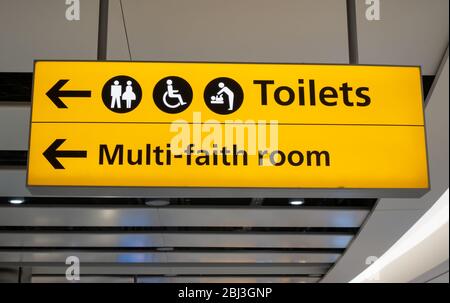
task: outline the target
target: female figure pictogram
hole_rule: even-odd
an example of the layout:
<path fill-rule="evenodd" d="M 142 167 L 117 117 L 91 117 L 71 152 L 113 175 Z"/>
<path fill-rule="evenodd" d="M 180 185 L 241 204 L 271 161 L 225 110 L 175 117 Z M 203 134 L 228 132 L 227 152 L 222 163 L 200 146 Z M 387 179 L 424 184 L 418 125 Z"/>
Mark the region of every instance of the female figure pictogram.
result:
<path fill-rule="evenodd" d="M 131 101 L 132 101 L 136 100 L 136 96 L 134 92 L 133 91 L 132 85 L 132 81 L 127 81 L 127 85 L 125 91 L 122 96 L 122 100 L 126 100 L 126 106 L 127 108 L 131 108 Z"/>

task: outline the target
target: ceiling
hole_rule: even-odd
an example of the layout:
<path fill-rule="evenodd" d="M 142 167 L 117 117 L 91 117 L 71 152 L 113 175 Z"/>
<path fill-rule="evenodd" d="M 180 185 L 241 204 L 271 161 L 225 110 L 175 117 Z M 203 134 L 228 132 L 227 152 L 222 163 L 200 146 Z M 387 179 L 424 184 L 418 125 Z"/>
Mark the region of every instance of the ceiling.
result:
<path fill-rule="evenodd" d="M 66 21 L 64 0 L 0 1 L 0 164 L 0 280 L 5 269 L 17 280 L 17 272 L 29 272 L 31 282 L 65 282 L 66 258 L 73 255 L 80 257 L 83 274 L 82 282 L 320 282 L 346 282 L 364 269 L 366 256 L 382 254 L 430 207 L 448 186 L 448 53 L 448 0 L 411 0 L 381 1 L 381 21 L 365 20 L 365 1 L 355 1 L 355 20 L 349 20 L 347 0 L 254 0 L 231 2 L 204 0 L 177 1 L 173 0 L 146 0 L 109 1 L 107 58 L 111 60 L 176 61 L 214 61 L 421 65 L 424 83 L 429 89 L 426 112 L 432 191 L 421 199 L 361 199 L 328 195 L 309 197 L 302 206 L 291 206 L 288 198 L 298 198 L 297 192 L 288 190 L 220 191 L 193 191 L 182 189 L 144 191 L 125 189 L 98 190 L 72 189 L 30 191 L 25 185 L 33 62 L 37 59 L 68 60 L 97 60 L 99 1 L 81 1 L 80 21 Z M 147 206 L 146 201 L 161 198 L 168 200 L 169 206 Z M 26 197 L 23 205 L 12 205 L 8 202 L 11 197 Z M 356 45 L 349 44 L 349 34 L 355 31 Z M 350 53 L 356 53 L 356 60 L 350 60 Z"/>
<path fill-rule="evenodd" d="M 161 207 L 146 206 L 145 199 L 101 199 L 27 198 L 25 203 L 16 207 L 9 206 L 7 199 L 3 197 L 0 209 L 0 265 L 32 268 L 34 282 L 63 280 L 66 267 L 62 266 L 68 256 L 77 256 L 82 264 L 83 272 L 92 279 L 106 277 L 106 281 L 126 276 L 123 281 L 153 282 L 162 281 L 202 281 L 211 276 L 214 281 L 261 281 L 275 279 L 271 281 L 317 282 L 341 256 L 365 220 L 376 200 L 360 199 L 307 199 L 301 207 L 290 206 L 287 199 L 171 199 L 169 206 Z"/>

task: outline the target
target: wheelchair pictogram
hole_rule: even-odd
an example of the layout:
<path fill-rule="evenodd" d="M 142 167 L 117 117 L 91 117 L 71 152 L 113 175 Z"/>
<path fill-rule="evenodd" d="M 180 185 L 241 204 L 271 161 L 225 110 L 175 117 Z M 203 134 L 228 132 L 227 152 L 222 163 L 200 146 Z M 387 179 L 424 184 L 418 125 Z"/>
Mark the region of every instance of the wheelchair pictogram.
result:
<path fill-rule="evenodd" d="M 193 95 L 191 87 L 187 81 L 179 77 L 175 76 L 171 76 L 160 80 L 156 85 L 153 92 L 153 98 L 155 103 L 160 110 L 167 113 L 178 113 L 183 111 L 189 106 L 192 101 L 192 97 Z"/>

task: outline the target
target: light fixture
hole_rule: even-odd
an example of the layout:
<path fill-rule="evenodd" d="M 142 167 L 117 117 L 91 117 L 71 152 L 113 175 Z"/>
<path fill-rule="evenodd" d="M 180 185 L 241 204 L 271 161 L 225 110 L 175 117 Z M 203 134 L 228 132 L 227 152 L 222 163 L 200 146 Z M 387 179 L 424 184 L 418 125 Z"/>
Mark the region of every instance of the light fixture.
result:
<path fill-rule="evenodd" d="M 24 199 L 13 198 L 15 199 L 10 199 L 9 202 L 10 204 L 14 204 L 16 205 L 24 203 Z"/>
<path fill-rule="evenodd" d="M 289 202 L 290 205 L 296 206 L 303 205 L 305 201 L 303 200 L 305 199 L 291 199 Z"/>
<path fill-rule="evenodd" d="M 145 201 L 145 203 L 147 206 L 151 206 L 156 207 L 166 206 L 170 204 L 170 201 L 168 200 L 160 200 L 157 199 L 153 200 L 149 200 Z"/>

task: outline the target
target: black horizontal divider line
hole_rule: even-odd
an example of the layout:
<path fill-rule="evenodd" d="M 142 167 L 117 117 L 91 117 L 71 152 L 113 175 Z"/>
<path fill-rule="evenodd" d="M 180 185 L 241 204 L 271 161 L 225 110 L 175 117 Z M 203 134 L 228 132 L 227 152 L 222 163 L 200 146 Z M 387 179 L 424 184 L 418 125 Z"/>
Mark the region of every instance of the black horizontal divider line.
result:
<path fill-rule="evenodd" d="M 234 122 L 206 122 L 208 123 L 200 122 L 142 122 L 136 121 L 130 122 L 120 121 L 114 122 L 108 121 L 104 122 L 80 121 L 33 121 L 30 123 L 45 124 L 220 124 L 241 125 L 245 125 L 249 123 L 241 122 L 238 123 Z M 424 124 L 344 124 L 322 123 L 276 123 L 277 125 L 292 126 L 391 126 L 414 127 L 424 127 Z M 265 124 L 276 124 L 271 122 Z M 255 124 L 258 124 L 256 119 Z"/>

